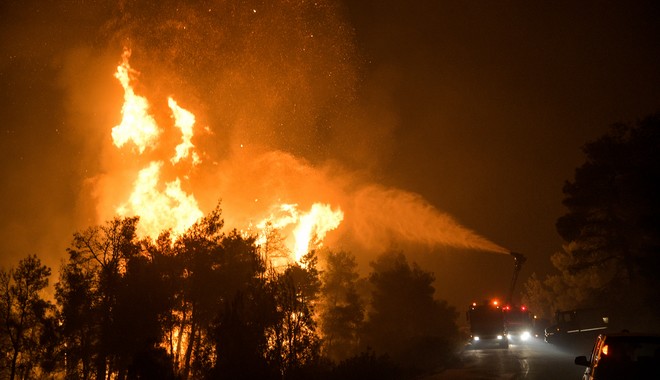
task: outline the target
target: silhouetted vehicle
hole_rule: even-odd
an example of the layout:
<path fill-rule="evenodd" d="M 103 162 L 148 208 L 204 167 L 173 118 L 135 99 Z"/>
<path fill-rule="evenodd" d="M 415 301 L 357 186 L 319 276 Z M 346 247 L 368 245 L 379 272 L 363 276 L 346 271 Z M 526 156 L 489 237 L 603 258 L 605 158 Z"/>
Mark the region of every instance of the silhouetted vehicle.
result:
<path fill-rule="evenodd" d="M 591 341 L 599 334 L 610 328 L 610 314 L 607 309 L 597 308 L 579 309 L 563 311 L 557 311 L 555 314 L 555 323 L 545 329 L 545 341 L 554 344 L 562 344 L 581 339 L 588 339 Z"/>
<path fill-rule="evenodd" d="M 503 348 L 508 348 L 509 344 L 506 332 L 506 328 L 502 309 L 497 301 L 486 302 L 482 304 L 473 303 L 469 308 L 467 313 L 467 317 L 470 327 L 470 342 L 474 348 L 496 345 Z"/>
<path fill-rule="evenodd" d="M 580 356 L 575 358 L 575 365 L 587 366 L 582 380 L 630 379 L 660 379 L 660 335 L 622 332 L 623 333 L 601 334 L 597 337 L 590 357 Z"/>
<path fill-rule="evenodd" d="M 507 334 L 509 325 L 512 329 L 512 331 L 518 339 L 523 336 L 528 337 L 531 332 L 531 322 L 528 329 L 524 316 L 517 312 L 522 311 L 520 307 L 515 307 L 507 306 L 509 312 L 513 312 L 505 316 L 504 308 L 500 305 L 498 301 L 484 301 L 482 305 L 475 302 L 468 308 L 466 316 L 470 326 L 470 342 L 473 347 L 484 346 L 488 344 L 495 344 L 500 347 L 509 348 L 509 340 Z M 526 260 L 525 256 L 519 253 L 509 252 L 510 256 L 514 257 L 514 269 L 508 294 L 507 295 L 507 305 L 511 305 L 513 294 L 515 288 L 519 273 Z"/>

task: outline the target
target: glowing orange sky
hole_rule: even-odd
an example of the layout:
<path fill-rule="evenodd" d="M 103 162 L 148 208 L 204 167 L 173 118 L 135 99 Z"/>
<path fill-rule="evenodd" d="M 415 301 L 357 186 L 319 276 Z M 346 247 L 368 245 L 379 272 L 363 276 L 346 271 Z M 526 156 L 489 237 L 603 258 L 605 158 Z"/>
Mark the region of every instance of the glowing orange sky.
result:
<path fill-rule="evenodd" d="M 156 157 L 150 151 L 139 157 L 112 145 L 111 129 L 120 123 L 124 90 L 113 76 L 125 45 L 134 49 L 131 64 L 142 72 L 136 93 L 151 101 L 154 120 L 160 125 L 172 125 L 169 97 L 196 116 L 194 142 L 202 163 L 192 168 L 183 190 L 197 195 L 200 209 L 207 212 L 220 198 L 227 218 L 239 219 L 267 209 L 258 202 L 291 202 L 307 210 L 314 201 L 345 204 L 345 224 L 335 231 L 351 247 L 360 247 L 362 239 L 407 249 L 416 260 L 437 274 L 439 295 L 461 303 L 460 289 L 472 287 L 476 293 L 508 285 L 511 262 L 501 256 L 441 248 L 409 248 L 408 239 L 429 240 L 429 236 L 349 234 L 369 223 L 351 216 L 352 208 L 375 209 L 393 199 L 412 201 L 424 217 L 389 209 L 411 231 L 424 231 L 414 222 L 449 220 L 501 246 L 525 253 L 528 257 L 521 281 L 533 271 L 544 273 L 551 269 L 547 257 L 561 246 L 553 222 L 563 213 L 561 187 L 583 160 L 579 148 L 618 121 L 631 121 L 657 110 L 660 95 L 658 6 L 652 2 L 589 4 L 537 4 L 518 0 L 505 6 L 480 2 L 337 1 L 300 2 L 255 1 L 248 5 L 188 3 L 172 8 L 157 2 L 27 2 L 3 4 L 0 14 L 0 99 L 3 194 L 0 204 L 1 265 L 9 265 L 29 253 L 39 253 L 56 269 L 73 232 L 96 223 L 99 199 L 106 199 L 108 209 L 127 201 L 135 173 Z M 181 141 L 181 130 L 164 130 L 160 139 L 174 149 Z M 162 180 L 171 182 L 180 174 L 163 164 Z M 375 196 L 385 196 L 385 202 L 372 202 Z"/>

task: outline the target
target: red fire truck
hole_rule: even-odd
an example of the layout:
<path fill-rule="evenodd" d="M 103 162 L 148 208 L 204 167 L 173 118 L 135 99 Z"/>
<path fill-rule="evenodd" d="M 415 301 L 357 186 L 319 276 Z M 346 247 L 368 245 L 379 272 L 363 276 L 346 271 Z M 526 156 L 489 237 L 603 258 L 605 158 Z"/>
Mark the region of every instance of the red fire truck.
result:
<path fill-rule="evenodd" d="M 520 342 L 526 340 L 531 337 L 532 327 L 532 320 L 531 315 L 525 306 L 511 306 L 512 298 L 519 272 L 526 259 L 522 254 L 510 252 L 514 259 L 514 271 L 508 295 L 507 304 L 501 305 L 498 300 L 486 301 L 480 304 L 473 302 L 468 309 L 467 316 L 470 327 L 470 343 L 475 347 L 495 344 L 500 347 L 508 348 L 510 340 L 514 340 Z"/>
<path fill-rule="evenodd" d="M 483 347 L 496 345 L 503 348 L 508 348 L 509 342 L 507 337 L 503 311 L 497 300 L 485 301 L 481 304 L 473 303 L 468 310 L 467 317 L 470 327 L 470 342 L 473 347 Z"/>
<path fill-rule="evenodd" d="M 506 305 L 503 308 L 505 326 L 508 339 L 513 342 L 519 343 L 527 341 L 532 337 L 533 327 L 533 317 L 525 305 L 518 306 Z"/>

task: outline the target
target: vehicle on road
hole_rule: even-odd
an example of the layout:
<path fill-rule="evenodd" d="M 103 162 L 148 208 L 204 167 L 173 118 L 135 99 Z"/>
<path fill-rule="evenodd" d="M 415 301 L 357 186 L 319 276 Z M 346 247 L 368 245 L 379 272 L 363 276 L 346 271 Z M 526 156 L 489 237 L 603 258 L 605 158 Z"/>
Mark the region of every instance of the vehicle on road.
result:
<path fill-rule="evenodd" d="M 474 303 L 468 308 L 467 317 L 470 328 L 470 343 L 473 348 L 491 346 L 495 345 L 504 348 L 508 348 L 509 346 L 504 318 L 504 314 L 498 301 L 494 300 L 490 302 L 486 301 L 481 304 Z"/>
<path fill-rule="evenodd" d="M 622 333 L 601 334 L 597 337 L 590 356 L 579 356 L 574 359 L 575 364 L 586 367 L 582 380 L 631 379 L 660 379 L 660 335 L 652 334 L 621 332 Z"/>
<path fill-rule="evenodd" d="M 505 326 L 508 339 L 513 342 L 520 343 L 529 340 L 533 335 L 533 317 L 525 305 L 517 306 L 506 305 L 503 308 Z"/>
<path fill-rule="evenodd" d="M 555 314 L 555 323 L 545 329 L 545 341 L 552 344 L 565 344 L 580 339 L 587 339 L 591 341 L 601 333 L 611 329 L 611 319 L 609 310 L 602 308 L 587 308 L 573 310 L 557 311 Z"/>
<path fill-rule="evenodd" d="M 514 261 L 514 269 L 508 294 L 506 301 L 507 306 L 503 306 L 497 300 L 489 301 L 485 301 L 481 304 L 473 302 L 468 309 L 467 313 L 467 317 L 470 327 L 470 343 L 473 347 L 490 345 L 495 344 L 500 347 L 509 348 L 509 340 L 508 333 L 511 328 L 512 337 L 516 337 L 519 341 L 523 339 L 528 339 L 531 335 L 531 320 L 528 324 L 529 311 L 524 307 L 512 307 L 512 299 L 517 280 L 522 267 L 526 260 L 525 256 L 519 253 L 509 252 L 509 255 L 513 257 Z"/>

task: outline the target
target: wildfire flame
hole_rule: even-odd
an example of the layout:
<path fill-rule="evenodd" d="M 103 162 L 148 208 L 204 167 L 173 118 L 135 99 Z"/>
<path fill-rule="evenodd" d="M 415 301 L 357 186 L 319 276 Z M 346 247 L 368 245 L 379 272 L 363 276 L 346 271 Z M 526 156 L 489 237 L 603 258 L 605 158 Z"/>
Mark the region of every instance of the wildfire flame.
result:
<path fill-rule="evenodd" d="M 203 215 L 193 194 L 186 193 L 182 188 L 181 179 L 178 177 L 161 185 L 161 171 L 166 162 L 162 161 L 153 161 L 145 168 L 139 171 L 133 185 L 133 190 L 127 202 L 117 207 L 116 211 L 120 216 L 137 215 L 141 217 L 137 232 L 142 236 L 155 237 L 165 230 L 170 229 L 175 236 L 182 233 Z M 119 149 L 130 140 L 137 146 L 139 155 L 143 154 L 147 147 L 154 149 L 162 131 L 149 111 L 149 104 L 146 98 L 136 94 L 130 82 L 139 74 L 129 66 L 130 50 L 125 50 L 115 75 L 124 89 L 124 102 L 122 108 L 122 122 L 112 129 L 113 142 Z M 194 165 L 200 162 L 192 141 L 195 118 L 191 112 L 179 106 L 174 99 L 169 98 L 168 102 L 174 121 L 174 126 L 180 129 L 182 136 L 182 142 L 174 148 L 176 153 L 169 162 L 173 165 L 189 157 Z"/>
<path fill-rule="evenodd" d="M 181 132 L 181 142 L 174 148 L 175 154 L 168 160 L 157 160 L 151 162 L 137 173 L 130 196 L 126 202 L 117 207 L 115 211 L 122 216 L 136 215 L 140 217 L 138 232 L 139 236 L 155 238 L 160 233 L 166 230 L 171 230 L 174 236 L 180 235 L 203 215 L 194 194 L 184 191 L 182 179 L 178 177 L 169 182 L 162 181 L 161 176 L 165 165 L 169 165 L 173 168 L 187 161 L 193 166 L 202 163 L 192 141 L 194 136 L 195 114 L 181 107 L 173 98 L 169 96 L 168 103 L 173 121 L 173 127 Z M 271 209 L 277 210 L 258 224 L 257 244 L 264 244 L 267 240 L 265 231 L 268 225 L 279 230 L 292 232 L 287 244 L 292 259 L 298 262 L 311 249 L 320 247 L 327 233 L 337 228 L 343 219 L 344 215 L 340 208 L 333 209 L 329 204 L 313 203 L 308 212 L 301 212 L 296 204 L 274 204 Z M 128 141 L 136 145 L 138 155 L 143 155 L 146 149 L 155 150 L 158 146 L 161 130 L 154 118 L 149 112 L 149 103 L 146 98 L 135 93 L 132 83 L 139 73 L 129 66 L 130 50 L 125 50 L 115 75 L 124 89 L 124 100 L 121 123 L 112 129 L 112 137 L 115 147 L 122 148 Z M 182 176 L 187 180 L 189 176 Z"/>
<path fill-rule="evenodd" d="M 192 194 L 188 194 L 181 189 L 181 182 L 179 178 L 165 184 L 165 191 L 159 191 L 160 173 L 163 162 L 152 162 L 148 167 L 140 171 L 134 185 L 134 189 L 127 202 L 117 209 L 117 213 L 122 216 L 131 215 L 140 215 L 140 222 L 138 228 L 138 233 L 143 236 L 155 237 L 165 229 L 171 229 L 174 236 L 181 234 L 196 221 L 203 216 L 195 198 Z"/>
<path fill-rule="evenodd" d="M 197 165 L 201 162 L 197 153 L 193 150 L 194 146 L 191 141 L 193 136 L 193 126 L 195 122 L 195 116 L 190 112 L 180 107 L 175 100 L 170 97 L 168 100 L 168 104 L 172 112 L 173 117 L 175 121 L 174 125 L 180 129 L 182 134 L 182 142 L 175 147 L 176 155 L 171 160 L 172 164 L 176 164 L 183 159 L 191 155 L 193 165 Z"/>
<path fill-rule="evenodd" d="M 314 244 L 319 247 L 322 246 L 322 241 L 325 237 L 326 233 L 337 228 L 343 219 L 343 212 L 339 209 L 333 211 L 329 205 L 316 203 L 312 205 L 309 212 L 301 216 L 297 226 L 294 231 L 294 235 L 296 239 L 296 243 L 294 252 L 296 261 L 299 261 L 309 250 L 310 244 Z M 316 243 L 311 240 L 315 239 Z"/>
<path fill-rule="evenodd" d="M 289 226 L 294 225 L 292 235 L 294 240 L 292 254 L 295 261 L 300 262 L 303 256 L 307 254 L 310 249 L 322 247 L 322 242 L 328 232 L 337 228 L 344 218 L 344 214 L 342 210 L 338 208 L 334 211 L 330 205 L 321 203 L 314 203 L 308 212 L 301 213 L 298 209 L 298 205 L 294 204 L 282 204 L 276 207 L 276 211 L 256 225 L 260 232 L 257 239 L 257 245 L 264 245 L 267 241 L 267 237 L 265 233 L 269 225 L 278 230 L 283 230 Z"/>
<path fill-rule="evenodd" d="M 353 183 L 341 170 L 334 172 L 334 167 L 316 168 L 286 152 L 243 148 L 242 143 L 240 153 L 233 152 L 229 158 L 212 163 L 220 173 L 217 178 L 203 178 L 204 191 L 222 191 L 212 197 L 227 196 L 231 198 L 226 217 L 237 230 L 247 228 L 265 252 L 269 250 L 269 236 L 277 237 L 272 246 L 281 255 L 287 255 L 286 263 L 297 262 L 310 250 L 321 247 L 327 233 L 344 223 L 344 211 L 336 205 L 341 204 L 351 216 L 343 232 L 350 242 L 373 251 L 382 251 L 395 242 L 421 243 L 432 246 L 443 245 L 469 249 L 478 249 L 505 254 L 509 251 L 462 226 L 450 216 L 438 210 L 417 194 L 373 184 Z M 140 216 L 138 235 L 153 238 L 165 230 L 171 230 L 175 237 L 182 233 L 203 215 L 196 197 L 210 195 L 206 193 L 192 194 L 194 174 L 190 169 L 202 162 L 194 144 L 197 119 L 192 112 L 184 108 L 171 96 L 167 100 L 172 121 L 168 128 L 180 133 L 181 139 L 177 146 L 160 137 L 164 132 L 151 114 L 147 99 L 136 94 L 133 85 L 139 73 L 129 66 L 130 51 L 126 50 L 115 74 L 124 90 L 121 123 L 112 129 L 113 144 L 121 149 L 129 142 L 136 146 L 128 153 L 152 160 L 136 171 L 130 194 L 125 201 L 112 199 L 114 212 L 123 216 Z M 278 229 L 280 238 L 271 234 L 269 229 Z M 297 202 L 310 206 L 300 210 Z"/>
<path fill-rule="evenodd" d="M 115 76 L 120 82 L 124 90 L 124 102 L 121 112 L 123 117 L 121 123 L 112 129 L 112 136 L 114 144 L 119 148 L 131 140 L 137 147 L 141 155 L 147 146 L 151 146 L 156 141 L 160 134 L 160 130 L 155 120 L 148 112 L 149 105 L 147 99 L 141 96 L 136 95 L 130 83 L 131 77 L 138 73 L 131 68 L 128 61 L 131 53 L 130 50 L 125 50 L 122 57 L 122 63 L 117 68 Z"/>

